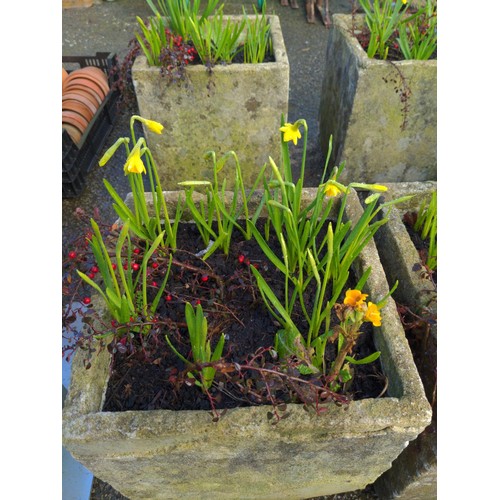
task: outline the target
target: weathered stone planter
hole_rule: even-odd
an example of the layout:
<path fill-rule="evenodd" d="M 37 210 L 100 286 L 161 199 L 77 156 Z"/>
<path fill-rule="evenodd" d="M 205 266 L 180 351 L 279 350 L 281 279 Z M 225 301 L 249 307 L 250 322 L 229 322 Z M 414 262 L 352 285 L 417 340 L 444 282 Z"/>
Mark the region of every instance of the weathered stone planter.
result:
<path fill-rule="evenodd" d="M 347 166 L 344 172 L 344 181 L 379 182 L 392 182 L 436 180 L 437 146 L 437 60 L 421 61 L 413 60 L 393 62 L 370 59 L 352 33 L 352 16 L 336 14 L 332 16 L 333 22 L 328 43 L 320 106 L 320 139 L 322 151 L 327 152 L 329 136 L 333 135 L 332 161 L 336 166 L 345 159 Z M 354 22 L 357 29 L 363 25 L 363 15 L 357 15 Z"/>
<path fill-rule="evenodd" d="M 410 201 L 392 211 L 389 217 L 389 222 L 376 233 L 375 238 L 381 261 L 389 281 L 399 278 L 399 286 L 393 296 L 398 303 L 410 308 L 412 312 L 424 318 L 437 318 L 437 288 L 419 267 L 420 258 L 402 220 L 405 212 L 418 210 L 422 201 L 428 200 L 437 187 L 436 182 L 407 182 L 401 183 L 387 184 L 392 198 L 410 194 L 414 196 Z M 437 334 L 437 321 L 429 324 L 427 332 L 421 329 L 420 335 L 427 335 L 425 355 L 419 355 L 420 360 L 417 364 L 428 400 L 433 402 L 433 418 L 430 426 L 411 443 L 394 462 L 391 468 L 376 481 L 374 487 L 380 498 L 391 498 L 395 496 L 404 500 L 437 498 L 437 437 L 436 412 Z"/>
<path fill-rule="evenodd" d="M 137 57 L 132 69 L 134 87 L 141 116 L 161 122 L 165 128 L 161 136 L 145 130 L 146 139 L 156 161 L 163 189 L 178 190 L 177 182 L 192 179 L 212 179 L 213 163 L 203 158 L 205 151 L 214 150 L 218 157 L 233 149 L 239 157 L 245 185 L 250 187 L 255 180 L 261 167 L 267 162 L 270 155 L 278 164 L 281 157 L 281 145 L 279 131 L 281 114 L 287 115 L 289 92 L 289 65 L 278 16 L 270 15 L 268 19 L 270 24 L 275 61 L 258 64 L 235 64 L 214 66 L 210 74 L 204 65 L 188 66 L 186 70 L 187 79 L 179 84 L 167 85 L 166 79 L 161 76 L 159 68 L 148 66 L 145 56 Z M 232 188 L 233 175 L 228 175 L 228 189 Z M 225 16 L 232 19 L 241 19 L 243 16 Z"/>
<path fill-rule="evenodd" d="M 300 499 L 361 489 L 381 475 L 401 452 L 430 422 L 431 412 L 393 301 L 389 299 L 383 313 L 384 320 L 381 328 L 375 328 L 375 344 L 381 353 L 381 362 L 389 383 L 386 397 L 352 402 L 349 406 L 339 407 L 330 403 L 328 413 L 319 416 L 297 404 L 287 405 L 291 415 L 274 426 L 267 418 L 268 406 L 231 409 L 215 424 L 209 413 L 202 411 L 132 411 L 113 413 L 101 411 L 108 378 L 109 354 L 105 352 L 99 354 L 89 370 L 84 369 L 78 356 L 73 362 L 72 380 L 63 415 L 63 443 L 73 456 L 97 476 L 131 499 L 270 499 Z M 373 241 L 363 251 L 356 264 L 357 273 L 371 265 L 372 273 L 364 289 L 377 302 L 388 292 L 388 285 Z M 346 216 L 354 220 L 360 216 L 362 209 L 356 194 L 351 193 Z M 315 189 L 305 189 L 304 204 L 315 195 Z M 175 204 L 179 193 L 166 193 L 166 199 Z"/>

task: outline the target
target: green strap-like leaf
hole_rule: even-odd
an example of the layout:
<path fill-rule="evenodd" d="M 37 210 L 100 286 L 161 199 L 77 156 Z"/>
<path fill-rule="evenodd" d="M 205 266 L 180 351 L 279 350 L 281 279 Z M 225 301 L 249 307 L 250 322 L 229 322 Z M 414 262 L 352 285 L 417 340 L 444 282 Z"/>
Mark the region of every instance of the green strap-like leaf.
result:
<path fill-rule="evenodd" d="M 364 358 L 360 359 L 357 360 L 348 355 L 346 355 L 345 360 L 354 365 L 359 365 L 372 363 L 373 362 L 379 358 L 381 353 L 380 351 L 377 351 Z"/>

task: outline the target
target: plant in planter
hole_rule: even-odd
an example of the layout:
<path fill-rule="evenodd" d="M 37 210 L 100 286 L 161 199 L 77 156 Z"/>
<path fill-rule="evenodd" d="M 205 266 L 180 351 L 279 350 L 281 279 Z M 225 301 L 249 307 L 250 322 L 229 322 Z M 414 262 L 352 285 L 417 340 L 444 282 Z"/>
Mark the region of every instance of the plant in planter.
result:
<path fill-rule="evenodd" d="M 419 9 L 413 9 L 410 2 L 377 0 L 372 3 L 361 1 L 365 14 L 334 15 L 328 44 L 320 107 L 320 138 L 322 150 L 326 153 L 330 134 L 334 137 L 332 160 L 336 165 L 345 160 L 350 167 L 341 180 L 349 180 L 349 176 L 367 182 L 394 182 L 436 180 L 436 166 L 437 26 L 436 1 L 429 0 Z"/>
<path fill-rule="evenodd" d="M 278 495 L 296 499 L 360 489 L 380 475 L 429 421 L 429 409 L 409 351 L 371 238 L 383 222 L 375 221 L 376 202 L 384 186 L 357 184 L 357 189 L 370 191 L 363 210 L 353 188 L 337 181 L 338 168 L 315 189 L 303 189 L 303 175 L 293 184 L 287 140 L 298 140 L 301 126 L 307 141 L 307 124 L 302 121 L 291 124 L 281 122 L 282 169 L 271 160 L 271 176 L 261 178 L 264 187 L 246 200 L 243 187 L 235 196 L 216 180 L 184 183 L 184 196 L 165 194 L 165 206 L 195 221 L 187 234 L 188 248 L 180 245 L 182 228 L 177 227 L 176 247 L 157 244 L 164 236 L 163 228 L 154 240 L 125 232 L 145 205 L 153 220 L 162 220 L 167 212 L 152 191 L 148 196 L 138 189 L 132 191 L 128 217 L 103 236 L 111 262 L 95 268 L 112 276 L 105 290 L 88 276 L 102 292 L 83 301 L 96 312 L 87 314 L 86 328 L 73 362 L 72 380 L 64 411 L 64 445 L 95 474 L 131 498 L 198 498 L 206 493 L 221 498 L 269 498 Z M 350 401 L 345 391 L 354 367 L 373 366 L 377 356 L 387 380 L 376 393 L 389 396 Z M 142 398 L 132 393 L 134 383 L 148 384 L 145 374 L 114 382 L 109 371 L 117 372 L 120 357 L 126 372 L 137 359 L 149 369 L 159 368 L 155 378 L 163 388 L 137 409 L 129 404 Z M 126 175 L 141 176 L 155 167 L 141 161 L 149 157 L 147 142 L 140 137 L 130 151 L 125 167 Z M 206 398 L 204 405 L 181 411 L 160 408 L 163 399 L 170 399 L 174 408 L 189 392 Z M 71 261 L 86 268 L 100 258 L 102 246 L 92 243 L 92 254 L 77 252 Z M 377 354 L 355 352 L 353 346 L 369 335 L 362 327 L 371 325 Z M 120 411 L 110 411 L 109 389 L 118 384 L 125 388 Z M 130 317 L 108 315 L 131 295 L 134 308 Z M 246 328 L 257 322 L 246 354 L 238 348 L 245 338 L 242 317 Z M 233 154 L 214 161 L 214 174 L 221 173 Z M 112 259 L 122 256 L 120 242 L 126 243 L 126 261 L 120 265 Z M 106 156 L 131 140 L 120 139 Z M 213 242 L 220 250 L 205 258 Z M 195 186 L 211 194 L 195 196 Z M 217 407 L 225 399 L 231 401 L 230 408 Z M 160 130 L 156 122 L 144 121 L 145 125 Z M 265 476 L 258 473 L 261 463 L 265 463 Z M 120 203 L 114 203 L 121 214 L 125 209 Z M 167 352 L 160 354 L 161 344 L 166 343 Z M 227 256 L 224 251 L 227 239 L 230 243 Z M 207 230 L 209 245 L 201 235 Z M 306 161 L 304 146 L 302 173 Z M 341 280 L 345 285 L 334 291 Z M 159 293 L 164 299 L 155 303 Z"/>
<path fill-rule="evenodd" d="M 432 271 L 436 270 L 437 266 L 437 191 L 432 192 L 431 200 L 427 202 L 423 201 L 420 206 L 418 213 L 414 216 L 408 214 L 407 218 L 408 222 L 418 234 L 423 241 L 428 243 L 428 248 L 426 248 L 424 252 L 418 252 L 423 256 L 422 260 L 427 268 Z"/>
<path fill-rule="evenodd" d="M 265 5 L 261 14 L 233 16 L 225 16 L 217 2 L 208 2 L 206 10 L 201 10 L 199 2 L 182 2 L 167 0 L 156 5 L 149 3 L 156 15 L 140 25 L 141 29 L 132 48 L 133 57 L 127 57 L 121 73 L 132 81 L 139 111 L 142 116 L 154 116 L 165 125 L 167 133 L 160 137 L 145 131 L 146 137 L 157 162 L 160 177 L 165 188 L 171 190 L 177 189 L 177 182 L 196 177 L 211 180 L 211 164 L 203 159 L 204 152 L 212 150 L 219 156 L 230 150 L 237 151 L 246 185 L 254 184 L 261 166 L 267 161 L 269 154 L 278 160 L 280 153 L 280 144 L 275 131 L 280 126 L 279 115 L 288 113 L 289 65 L 278 16 L 265 14 Z M 168 29 L 174 39 L 173 46 L 163 34 L 163 28 Z M 158 58 L 148 57 L 148 52 L 157 52 Z M 232 178 L 228 178 L 228 188 L 232 187 Z M 186 141 L 185 129 L 191 132 Z"/>

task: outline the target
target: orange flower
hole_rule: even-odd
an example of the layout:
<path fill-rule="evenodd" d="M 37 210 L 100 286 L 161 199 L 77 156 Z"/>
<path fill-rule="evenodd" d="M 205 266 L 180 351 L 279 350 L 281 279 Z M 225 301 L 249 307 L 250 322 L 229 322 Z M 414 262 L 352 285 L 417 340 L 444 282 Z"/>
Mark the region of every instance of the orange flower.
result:
<path fill-rule="evenodd" d="M 373 302 L 368 302 L 368 306 L 365 315 L 364 319 L 373 323 L 374 326 L 381 326 L 381 315 L 379 310 L 376 304 L 371 303 Z"/>
<path fill-rule="evenodd" d="M 364 294 L 357 290 L 353 290 L 349 289 L 346 293 L 344 301 L 344 304 L 360 310 L 365 300 L 368 296 L 368 294 Z"/>

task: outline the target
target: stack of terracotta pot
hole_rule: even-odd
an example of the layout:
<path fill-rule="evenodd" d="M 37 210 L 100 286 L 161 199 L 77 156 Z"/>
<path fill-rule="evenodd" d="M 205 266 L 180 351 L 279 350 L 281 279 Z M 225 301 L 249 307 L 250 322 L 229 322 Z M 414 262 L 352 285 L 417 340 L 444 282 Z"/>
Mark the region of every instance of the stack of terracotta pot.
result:
<path fill-rule="evenodd" d="M 81 138 L 98 109 L 110 90 L 107 75 L 99 68 L 91 66 L 87 66 L 73 71 L 69 74 L 63 67 L 62 72 L 62 126 L 68 133 L 73 141 L 78 144 Z"/>

